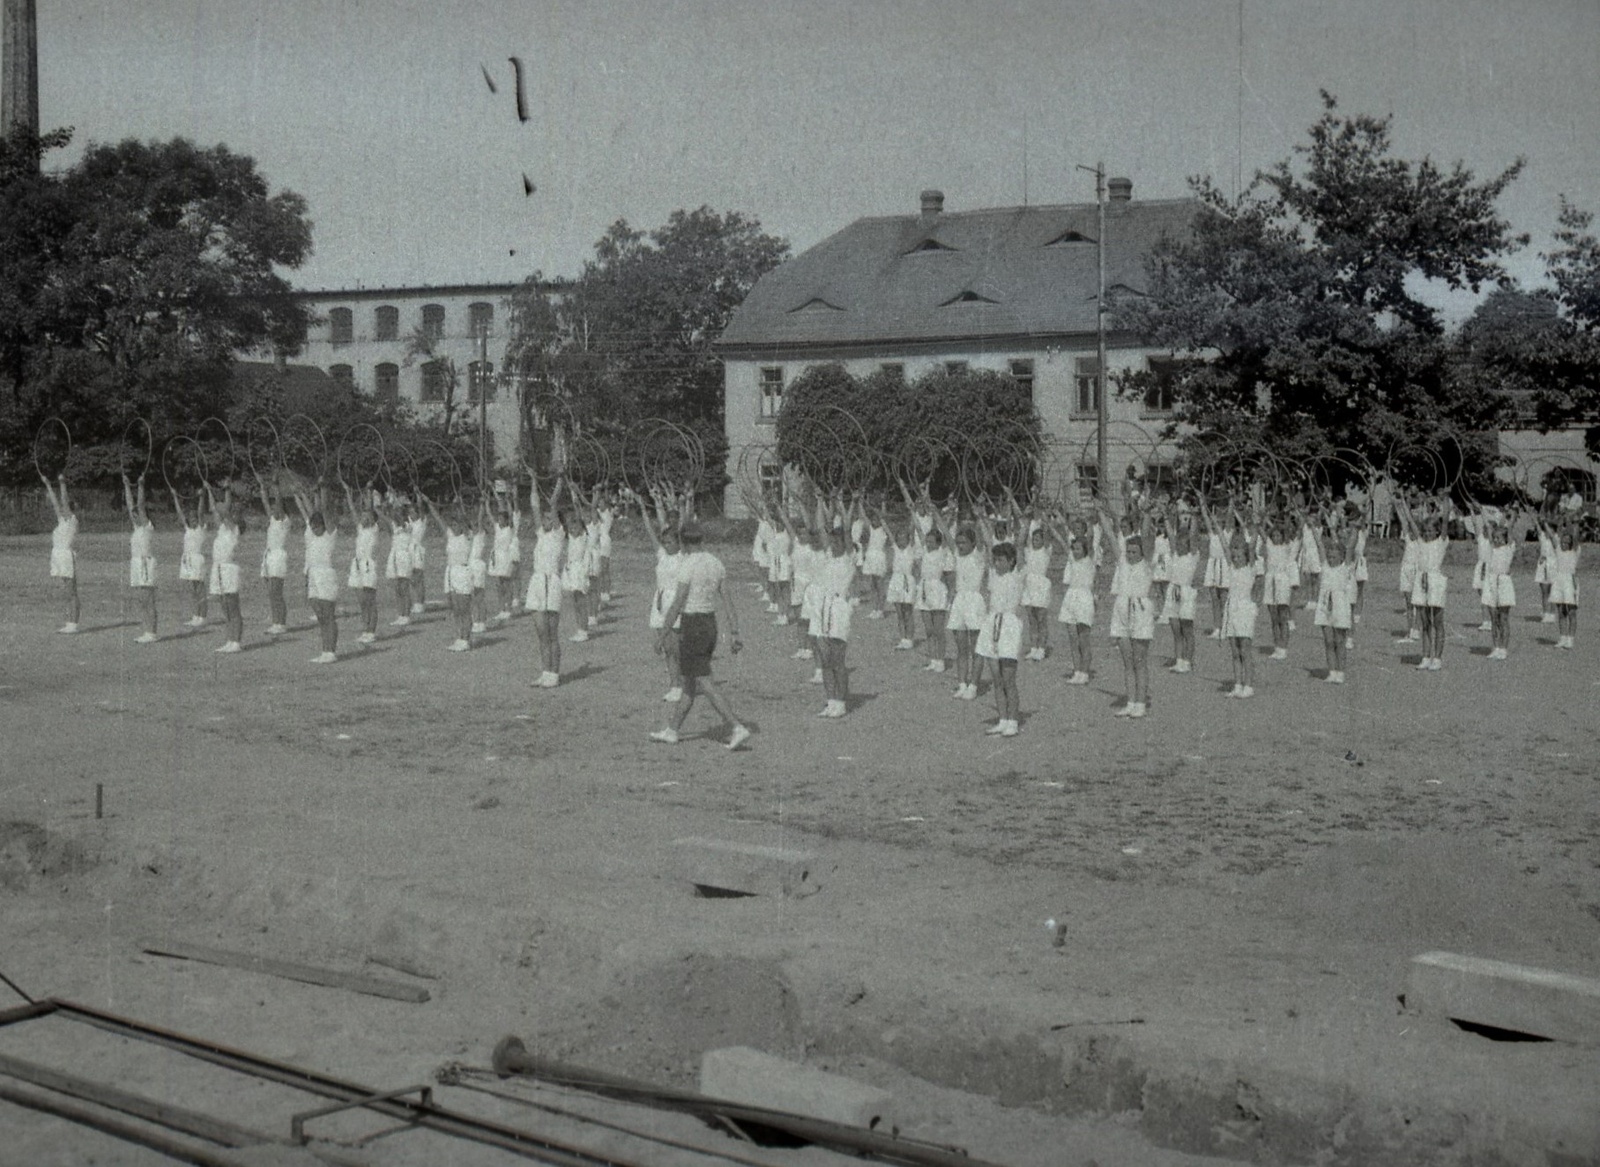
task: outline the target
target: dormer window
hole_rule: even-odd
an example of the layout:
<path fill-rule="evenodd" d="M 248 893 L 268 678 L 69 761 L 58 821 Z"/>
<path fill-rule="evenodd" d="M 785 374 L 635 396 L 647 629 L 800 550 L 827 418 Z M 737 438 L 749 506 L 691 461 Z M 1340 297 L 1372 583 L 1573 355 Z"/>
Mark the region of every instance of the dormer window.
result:
<path fill-rule="evenodd" d="M 966 289 L 944 302 L 939 306 L 948 306 L 958 304 L 997 304 L 998 300 L 971 289 Z"/>
<path fill-rule="evenodd" d="M 931 253 L 936 252 L 954 252 L 958 250 L 930 236 L 925 238 L 917 244 L 908 250 L 907 254 Z"/>
<path fill-rule="evenodd" d="M 1045 246 L 1054 246 L 1079 243 L 1092 243 L 1096 241 L 1074 229 L 1068 229 L 1046 243 Z"/>
<path fill-rule="evenodd" d="M 789 311 L 793 312 L 820 311 L 844 311 L 841 307 L 819 296 L 814 296 Z"/>

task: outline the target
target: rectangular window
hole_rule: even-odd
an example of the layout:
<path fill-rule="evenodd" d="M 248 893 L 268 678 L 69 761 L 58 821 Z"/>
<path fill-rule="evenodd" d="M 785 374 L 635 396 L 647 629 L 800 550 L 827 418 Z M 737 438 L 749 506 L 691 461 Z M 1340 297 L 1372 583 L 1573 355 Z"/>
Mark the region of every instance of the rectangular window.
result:
<path fill-rule="evenodd" d="M 387 362 L 376 365 L 376 396 L 381 404 L 396 404 L 399 399 L 399 369 L 396 364 Z"/>
<path fill-rule="evenodd" d="M 1033 359 L 1011 359 L 1008 366 L 1011 378 L 1024 390 L 1031 396 L 1033 392 L 1035 369 L 1035 365 Z"/>
<path fill-rule="evenodd" d="M 958 374 L 965 373 L 969 367 L 969 362 L 962 360 L 949 360 L 944 363 L 944 369 L 947 374 Z"/>
<path fill-rule="evenodd" d="M 1174 399 L 1173 388 L 1178 363 L 1172 358 L 1149 357 L 1146 362 L 1152 378 L 1144 394 L 1143 409 L 1145 413 L 1165 414 L 1172 412 Z"/>
<path fill-rule="evenodd" d="M 900 362 L 888 362 L 880 365 L 880 371 L 885 374 L 904 381 L 905 373 L 905 365 Z"/>
<path fill-rule="evenodd" d="M 493 332 L 494 308 L 492 304 L 484 302 L 476 302 L 469 305 L 469 327 L 471 335 L 475 337 L 486 336 L 491 336 Z"/>
<path fill-rule="evenodd" d="M 1091 503 L 1097 496 L 1099 480 L 1098 464 L 1081 462 L 1076 465 L 1076 488 L 1079 506 L 1085 506 Z"/>
<path fill-rule="evenodd" d="M 421 391 L 420 400 L 425 403 L 439 403 L 444 401 L 445 391 L 445 379 L 443 366 L 438 361 L 428 361 L 421 366 Z"/>
<path fill-rule="evenodd" d="M 781 366 L 761 367 L 759 376 L 760 390 L 760 419 L 768 421 L 775 420 L 781 409 L 784 384 L 784 371 Z"/>
<path fill-rule="evenodd" d="M 473 360 L 468 366 L 469 384 L 469 401 L 476 405 L 480 399 L 491 402 L 495 400 L 494 362 L 481 363 Z"/>
<path fill-rule="evenodd" d="M 421 315 L 423 333 L 428 337 L 436 340 L 442 338 L 445 333 L 445 310 L 442 305 L 430 304 L 422 306 Z"/>
<path fill-rule="evenodd" d="M 374 339 L 380 341 L 393 341 L 399 339 L 399 312 L 397 307 L 385 305 L 376 308 L 374 318 Z"/>
<path fill-rule="evenodd" d="M 1101 382 L 1098 359 L 1093 357 L 1081 357 L 1076 359 L 1075 370 L 1075 390 L 1073 404 L 1073 412 L 1079 414 L 1095 414 L 1099 409 Z"/>
<path fill-rule="evenodd" d="M 353 314 L 349 308 L 333 308 L 329 312 L 331 342 L 336 345 L 350 344 L 353 339 Z"/>
<path fill-rule="evenodd" d="M 328 368 L 329 376 L 346 387 L 351 387 L 353 383 L 353 367 L 347 364 L 334 364 Z"/>

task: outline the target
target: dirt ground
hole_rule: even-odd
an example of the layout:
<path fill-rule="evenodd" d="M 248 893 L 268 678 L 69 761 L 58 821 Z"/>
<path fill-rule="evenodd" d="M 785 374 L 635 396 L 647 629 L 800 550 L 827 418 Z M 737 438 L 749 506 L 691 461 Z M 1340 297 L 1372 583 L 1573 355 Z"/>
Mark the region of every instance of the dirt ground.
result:
<path fill-rule="evenodd" d="M 1321 683 L 1321 643 L 1303 616 L 1287 662 L 1260 661 L 1256 701 L 1228 701 L 1225 653 L 1204 639 L 1194 675 L 1156 674 L 1152 715 L 1139 723 L 1113 717 L 1122 671 L 1102 639 L 1092 686 L 1066 686 L 1063 655 L 1022 666 L 1023 734 L 991 739 L 988 702 L 955 702 L 917 654 L 893 652 L 894 622 L 856 621 L 850 717 L 829 722 L 786 633 L 756 611 L 745 548 L 718 547 L 738 584 L 747 648 L 715 669 L 756 734 L 748 751 L 723 750 L 710 711 L 697 709 L 679 746 L 653 744 L 665 682 L 644 626 L 651 566 L 641 543 L 619 546 L 617 602 L 588 644 L 565 644 L 565 683 L 539 691 L 532 627 L 522 619 L 457 655 L 442 612 L 362 653 L 348 592 L 339 665 L 314 667 L 315 629 L 264 642 L 265 595 L 246 585 L 247 652 L 218 657 L 219 628 L 184 635 L 176 584 L 162 587 L 163 641 L 141 647 L 123 584 L 125 535 L 81 538 L 85 634 L 61 637 L 44 536 L 0 539 L 0 971 L 35 996 L 57 995 L 388 1089 L 425 1080 L 451 1060 L 481 1066 L 505 1032 L 551 1057 L 689 1086 L 706 1048 L 752 1045 L 893 1090 L 899 1129 L 1005 1164 L 1383 1163 L 1564 1164 L 1600 1162 L 1600 1063 L 1591 1047 L 1491 1041 L 1402 1007 L 1408 959 L 1435 948 L 1600 976 L 1600 634 L 1580 625 L 1577 651 L 1560 653 L 1533 614 L 1531 564 L 1521 565 L 1510 661 L 1491 662 L 1467 584 L 1471 549 L 1455 547 L 1445 670 L 1420 674 L 1395 612 L 1394 566 L 1377 564 L 1345 687 Z M 0 1050 L 286 1131 L 291 1101 L 54 1018 L 0 1029 Z M 694 835 L 814 851 L 819 891 L 805 898 L 701 899 L 681 876 L 673 841 Z M 418 1006 L 140 953 L 144 940 L 183 940 L 424 984 L 433 999 Z M 0 1164 L 163 1163 L 103 1137 L 0 1103 Z M 409 1133 L 367 1147 L 372 1162 L 502 1162 Z M 176 573 L 177 535 L 158 544 L 164 581 Z M 527 1119 L 513 1104 L 478 1099 L 510 1122 Z M 240 563 L 254 563 L 260 532 L 247 533 Z M 1066 945 L 1054 947 L 1046 919 L 1066 922 Z"/>

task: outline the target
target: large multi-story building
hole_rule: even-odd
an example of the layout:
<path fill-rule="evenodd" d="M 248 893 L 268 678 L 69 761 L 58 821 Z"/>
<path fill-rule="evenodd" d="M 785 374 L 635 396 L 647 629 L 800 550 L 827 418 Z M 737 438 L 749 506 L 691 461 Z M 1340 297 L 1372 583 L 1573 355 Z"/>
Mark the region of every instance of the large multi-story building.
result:
<path fill-rule="evenodd" d="M 452 409 L 464 429 L 475 429 L 482 413 L 499 449 L 517 449 L 520 438 L 520 412 L 514 385 L 496 372 L 503 367 L 508 334 L 508 302 L 518 284 L 470 284 L 466 285 L 308 290 L 295 293 L 314 319 L 297 359 L 384 402 L 406 402 L 424 417 Z"/>
<path fill-rule="evenodd" d="M 1087 495 L 1104 473 L 1108 482 L 1130 469 L 1159 476 L 1174 450 L 1162 437 L 1173 403 L 1160 373 L 1171 356 L 1120 332 L 1107 333 L 1107 374 L 1146 369 L 1159 374 L 1141 399 L 1114 394 L 1107 400 L 1107 467 L 1098 466 L 1096 437 L 1099 397 L 1106 384 L 1097 356 L 1097 308 L 1099 301 L 1099 207 L 1092 203 L 945 212 L 942 192 L 925 191 L 919 213 L 858 220 L 764 276 L 733 315 L 717 346 L 725 362 L 725 413 L 730 477 L 749 450 L 770 446 L 786 388 L 809 366 L 838 361 L 856 376 L 888 369 L 913 379 L 934 367 L 992 369 L 1027 384 L 1063 472 L 1076 480 L 1065 485 Z M 1105 213 L 1105 288 L 1140 290 L 1146 285 L 1145 261 L 1158 238 L 1186 231 L 1196 207 L 1190 199 L 1134 201 L 1130 180 L 1111 179 Z M 736 485 L 725 500 L 734 514 L 743 507 Z"/>

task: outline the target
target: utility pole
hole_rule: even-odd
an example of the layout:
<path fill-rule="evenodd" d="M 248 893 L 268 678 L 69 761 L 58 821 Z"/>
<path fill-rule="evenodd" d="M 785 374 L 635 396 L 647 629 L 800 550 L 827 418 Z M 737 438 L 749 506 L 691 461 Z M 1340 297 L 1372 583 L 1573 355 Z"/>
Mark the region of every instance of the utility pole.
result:
<path fill-rule="evenodd" d="M 1095 384 L 1096 410 L 1096 493 L 1103 502 L 1108 496 L 1107 433 L 1108 420 L 1105 321 L 1105 237 L 1106 215 L 1106 171 L 1103 161 L 1092 168 L 1080 164 L 1077 168 L 1094 174 L 1096 182 L 1097 228 L 1096 238 L 1097 250 L 1096 339 L 1097 343 Z"/>
<path fill-rule="evenodd" d="M 477 364 L 476 377 L 479 402 L 479 461 L 482 472 L 488 480 L 480 485 L 485 488 L 492 484 L 492 470 L 487 461 L 487 396 L 491 382 L 488 372 L 487 354 L 489 324 L 485 321 L 480 324 L 479 335 L 479 360 Z"/>

